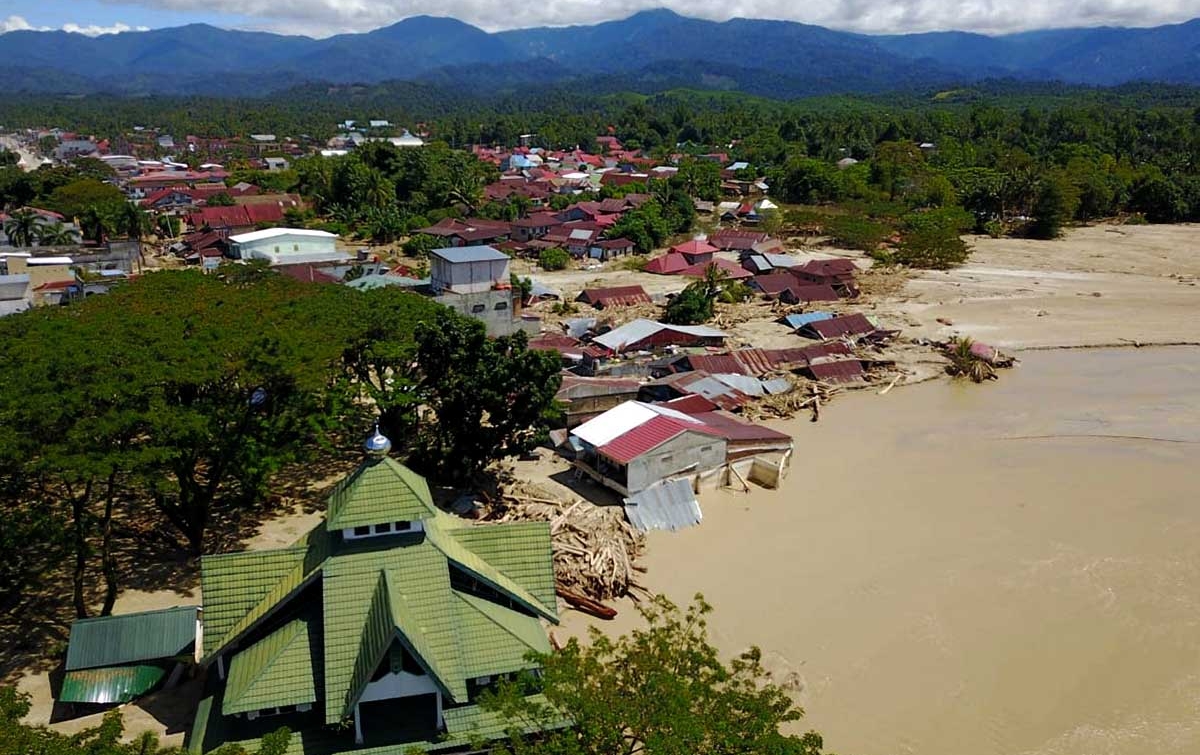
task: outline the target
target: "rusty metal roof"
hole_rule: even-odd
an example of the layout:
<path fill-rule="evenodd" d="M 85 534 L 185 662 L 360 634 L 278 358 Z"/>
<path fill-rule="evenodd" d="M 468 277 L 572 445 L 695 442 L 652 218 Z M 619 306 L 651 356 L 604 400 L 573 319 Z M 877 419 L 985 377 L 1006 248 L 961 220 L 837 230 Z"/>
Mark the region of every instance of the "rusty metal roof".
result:
<path fill-rule="evenodd" d="M 829 382 L 851 382 L 861 379 L 863 375 L 862 365 L 859 360 L 830 360 L 814 362 L 806 368 L 814 379 Z"/>
<path fill-rule="evenodd" d="M 811 333 L 822 339 L 830 339 L 848 335 L 866 335 L 877 330 L 861 312 L 816 322 L 809 323 L 800 329 L 802 333 Z"/>

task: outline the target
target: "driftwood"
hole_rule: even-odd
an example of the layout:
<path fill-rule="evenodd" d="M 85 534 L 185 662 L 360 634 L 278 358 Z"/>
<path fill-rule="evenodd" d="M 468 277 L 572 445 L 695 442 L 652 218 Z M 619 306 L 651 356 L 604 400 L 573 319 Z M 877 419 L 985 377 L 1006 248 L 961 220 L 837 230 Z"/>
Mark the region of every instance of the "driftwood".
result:
<path fill-rule="evenodd" d="M 557 593 L 569 604 L 601 618 L 610 618 L 616 611 L 601 602 L 627 595 L 639 601 L 651 594 L 637 582 L 637 575 L 645 570 L 633 564 L 643 548 L 644 537 L 628 524 L 620 507 L 600 507 L 584 500 L 562 501 L 547 491 L 523 481 L 513 481 L 503 493 L 491 500 L 485 518 L 497 521 L 546 521 L 550 526 Z"/>
<path fill-rule="evenodd" d="M 750 421 L 775 418 L 788 419 L 805 410 L 812 412 L 812 421 L 818 421 L 821 404 L 826 402 L 836 394 L 838 389 L 822 382 L 799 381 L 794 389 L 786 393 L 769 395 L 745 406 L 742 411 L 744 417 Z"/>

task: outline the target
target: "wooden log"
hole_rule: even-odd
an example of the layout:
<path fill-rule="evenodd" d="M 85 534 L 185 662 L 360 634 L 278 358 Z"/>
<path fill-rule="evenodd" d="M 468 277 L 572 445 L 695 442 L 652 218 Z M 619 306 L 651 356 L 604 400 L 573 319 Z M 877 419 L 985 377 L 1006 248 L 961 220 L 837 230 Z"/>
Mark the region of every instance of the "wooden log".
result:
<path fill-rule="evenodd" d="M 556 586 L 556 593 L 573 607 L 583 612 L 604 620 L 612 620 L 617 614 L 616 610 L 588 597 L 563 588 L 562 586 Z"/>

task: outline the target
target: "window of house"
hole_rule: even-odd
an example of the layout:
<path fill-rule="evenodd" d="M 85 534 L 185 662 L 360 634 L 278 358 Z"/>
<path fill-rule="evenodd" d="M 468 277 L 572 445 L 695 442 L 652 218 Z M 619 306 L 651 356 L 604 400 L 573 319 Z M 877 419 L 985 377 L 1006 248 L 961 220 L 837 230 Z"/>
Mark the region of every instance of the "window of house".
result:
<path fill-rule="evenodd" d="M 508 303 L 504 301 L 500 301 L 495 304 L 494 307 L 495 310 L 506 310 L 508 307 Z"/>
<path fill-rule="evenodd" d="M 279 251 L 280 253 L 280 247 L 277 245 L 275 245 L 274 248 L 274 252 L 278 253 Z"/>
<path fill-rule="evenodd" d="M 486 305 L 482 304 L 477 304 L 471 307 L 471 312 L 474 314 L 478 314 L 484 312 L 486 309 Z"/>
<path fill-rule="evenodd" d="M 355 527 L 353 531 L 355 536 L 367 536 L 371 534 L 371 527 L 372 526 L 368 525 L 361 526 Z"/>
<path fill-rule="evenodd" d="M 671 463 L 673 460 L 673 454 L 669 454 L 661 457 L 661 463 Z"/>
<path fill-rule="evenodd" d="M 392 532 L 392 524 L 389 522 L 375 525 L 375 534 L 386 534 Z"/>
<path fill-rule="evenodd" d="M 293 247 L 293 251 L 299 252 L 299 246 L 298 244 L 294 244 Z"/>
<path fill-rule="evenodd" d="M 406 521 L 400 521 L 393 524 L 395 532 L 402 532 L 407 531 L 412 529 L 412 522 Z"/>

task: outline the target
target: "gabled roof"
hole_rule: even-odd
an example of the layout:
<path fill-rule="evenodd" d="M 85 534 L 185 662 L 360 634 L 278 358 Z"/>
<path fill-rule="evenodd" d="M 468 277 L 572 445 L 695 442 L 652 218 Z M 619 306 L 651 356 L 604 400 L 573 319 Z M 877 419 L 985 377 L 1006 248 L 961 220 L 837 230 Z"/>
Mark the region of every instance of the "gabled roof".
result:
<path fill-rule="evenodd" d="M 690 267 L 691 264 L 683 254 L 675 252 L 668 252 L 668 253 L 650 260 L 644 267 L 644 272 L 659 274 L 676 274 Z"/>
<path fill-rule="evenodd" d="M 312 704 L 318 701 L 317 692 L 319 677 L 314 672 L 313 658 L 320 641 L 320 622 L 313 616 L 293 620 L 235 656 L 230 665 L 227 685 L 222 705 L 222 715 L 230 715 L 287 705 Z"/>
<path fill-rule="evenodd" d="M 428 485 L 424 478 L 392 459 L 385 457 L 367 460 L 350 475 L 338 483 L 328 498 L 326 519 L 328 528 L 332 530 L 348 529 L 360 526 L 393 522 L 422 520 L 433 516 L 436 511 Z"/>
<path fill-rule="evenodd" d="M 617 462 L 626 464 L 633 461 L 638 457 L 687 432 L 710 434 L 707 427 L 694 421 L 684 421 L 664 415 L 658 415 L 617 437 L 597 449 L 600 453 Z"/>
<path fill-rule="evenodd" d="M 836 338 L 846 335 L 863 335 L 875 332 L 875 327 L 861 312 L 823 320 L 811 322 L 801 327 L 800 331 L 805 334 L 811 334 L 822 339 Z"/>
<path fill-rule="evenodd" d="M 77 620 L 71 628 L 65 669 L 70 671 L 171 658 L 189 653 L 196 640 L 197 607 L 188 606 L 138 613 Z"/>
<path fill-rule="evenodd" d="M 719 258 L 709 262 L 699 262 L 679 272 L 682 276 L 702 278 L 706 275 L 710 267 L 715 266 L 725 273 L 725 277 L 734 280 L 748 278 L 752 276 L 751 272 L 729 260 Z"/>

